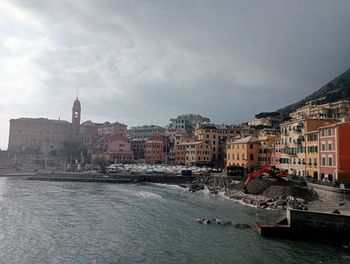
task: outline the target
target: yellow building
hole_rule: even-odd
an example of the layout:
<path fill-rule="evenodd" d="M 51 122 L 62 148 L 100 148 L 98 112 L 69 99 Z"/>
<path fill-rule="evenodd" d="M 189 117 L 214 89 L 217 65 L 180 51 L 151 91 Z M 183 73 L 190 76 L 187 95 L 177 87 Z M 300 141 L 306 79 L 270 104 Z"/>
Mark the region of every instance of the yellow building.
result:
<path fill-rule="evenodd" d="M 298 120 L 293 120 L 285 122 L 280 125 L 281 129 L 281 162 L 279 166 L 281 169 L 286 170 L 291 174 L 294 174 L 300 176 L 307 176 L 306 170 L 307 166 L 306 161 L 306 149 L 305 136 L 308 132 L 312 131 L 316 131 L 318 127 L 337 122 L 336 120 L 326 119 L 302 119 Z"/>
<path fill-rule="evenodd" d="M 231 139 L 227 141 L 227 147 L 226 151 L 227 159 L 227 166 L 231 166 L 233 165 L 243 167 L 249 171 L 251 171 L 258 167 L 259 167 L 259 158 L 260 142 L 255 136 L 249 136 L 244 138 L 236 140 Z"/>
<path fill-rule="evenodd" d="M 306 163 L 306 175 L 314 178 L 317 179 L 319 174 L 319 169 L 318 162 L 319 158 L 318 153 L 318 130 L 314 131 L 310 131 L 305 133 L 305 143 L 306 151 L 305 155 Z"/>

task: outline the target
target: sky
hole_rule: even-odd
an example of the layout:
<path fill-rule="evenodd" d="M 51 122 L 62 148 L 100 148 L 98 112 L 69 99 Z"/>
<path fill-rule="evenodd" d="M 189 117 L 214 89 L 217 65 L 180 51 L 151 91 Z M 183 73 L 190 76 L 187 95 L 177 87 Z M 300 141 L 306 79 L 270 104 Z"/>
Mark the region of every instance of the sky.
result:
<path fill-rule="evenodd" d="M 167 125 L 170 118 L 187 113 L 198 113 L 209 118 L 216 123 L 236 124 L 253 119 L 255 114 L 264 111 L 273 111 L 305 97 L 350 67 L 350 0 L 295 0 L 291 1 L 275 0 L 217 0 L 150 0 L 146 1 L 66 0 L 0 0 L 0 149 L 7 149 L 10 119 L 24 117 L 40 117 L 70 120 L 73 101 L 78 95 L 82 105 L 82 121 L 118 121 L 133 126 L 146 124 Z"/>

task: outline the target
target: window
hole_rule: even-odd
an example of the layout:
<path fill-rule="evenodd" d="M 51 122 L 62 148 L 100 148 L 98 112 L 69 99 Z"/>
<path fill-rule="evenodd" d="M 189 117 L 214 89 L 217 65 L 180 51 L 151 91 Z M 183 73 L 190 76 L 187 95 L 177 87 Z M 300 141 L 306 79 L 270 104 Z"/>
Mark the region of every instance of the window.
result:
<path fill-rule="evenodd" d="M 254 155 L 252 154 L 250 154 L 250 160 L 253 161 L 254 161 Z"/>
<path fill-rule="evenodd" d="M 227 158 L 229 161 L 230 157 L 230 154 L 227 154 Z"/>
<path fill-rule="evenodd" d="M 326 150 L 326 146 L 325 143 L 322 143 L 321 148 L 322 146 L 322 151 L 325 151 Z"/>
<path fill-rule="evenodd" d="M 253 144 L 250 144 L 250 149 L 253 149 Z"/>
<path fill-rule="evenodd" d="M 328 150 L 332 150 L 332 143 L 328 143 Z"/>
<path fill-rule="evenodd" d="M 242 154 L 242 160 L 245 160 L 245 156 L 246 155 Z"/>
<path fill-rule="evenodd" d="M 328 129 L 328 136 L 331 136 L 332 134 L 332 129 Z"/>
<path fill-rule="evenodd" d="M 333 163 L 332 160 L 333 162 L 332 157 L 328 157 L 328 166 L 333 166 Z"/>
<path fill-rule="evenodd" d="M 325 166 L 326 164 L 326 158 L 324 157 L 322 157 L 322 166 Z"/>
<path fill-rule="evenodd" d="M 322 137 L 326 136 L 325 135 L 325 130 L 323 129 L 322 128 L 321 133 Z"/>

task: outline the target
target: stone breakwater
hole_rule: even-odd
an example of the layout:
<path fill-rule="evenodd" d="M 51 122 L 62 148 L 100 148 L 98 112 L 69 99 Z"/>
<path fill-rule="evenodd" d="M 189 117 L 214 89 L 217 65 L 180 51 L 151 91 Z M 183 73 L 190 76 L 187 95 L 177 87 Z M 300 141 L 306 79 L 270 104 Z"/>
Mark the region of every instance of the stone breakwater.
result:
<path fill-rule="evenodd" d="M 193 181 L 188 190 L 192 192 L 201 191 L 206 191 L 216 195 L 223 195 L 223 196 L 234 200 L 241 201 L 246 204 L 258 207 L 264 209 L 279 209 L 284 210 L 288 206 L 297 209 L 307 210 L 307 202 L 317 199 L 317 194 L 311 189 L 305 186 L 300 186 L 295 183 L 290 183 L 280 182 L 280 180 L 273 179 L 257 178 L 252 181 L 254 188 L 249 188 L 247 188 L 248 193 L 244 192 L 241 190 L 243 186 L 242 182 L 233 181 L 226 177 L 218 177 L 198 176 Z M 253 193 L 249 193 L 250 190 Z"/>

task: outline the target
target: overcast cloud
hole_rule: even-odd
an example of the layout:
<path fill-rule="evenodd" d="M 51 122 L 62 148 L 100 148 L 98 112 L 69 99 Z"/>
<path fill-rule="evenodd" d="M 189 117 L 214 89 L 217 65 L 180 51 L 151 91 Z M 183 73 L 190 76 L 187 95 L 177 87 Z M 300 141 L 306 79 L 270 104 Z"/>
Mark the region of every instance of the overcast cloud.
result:
<path fill-rule="evenodd" d="M 272 111 L 303 98 L 350 67 L 350 0 L 327 1 L 279 1 L 232 1 L 186 0 L 130 1 L 26 0 L 10 1 L 0 0 L 0 148 L 7 149 L 9 119 L 23 117 L 44 117 L 70 120 L 72 103 L 78 93 L 82 106 L 82 120 L 105 121 L 120 121 L 130 126 L 148 124 L 166 125 L 171 117 L 187 113 L 199 113 L 210 118 L 217 123 L 238 123 L 254 118 L 254 114 L 263 111 Z"/>

